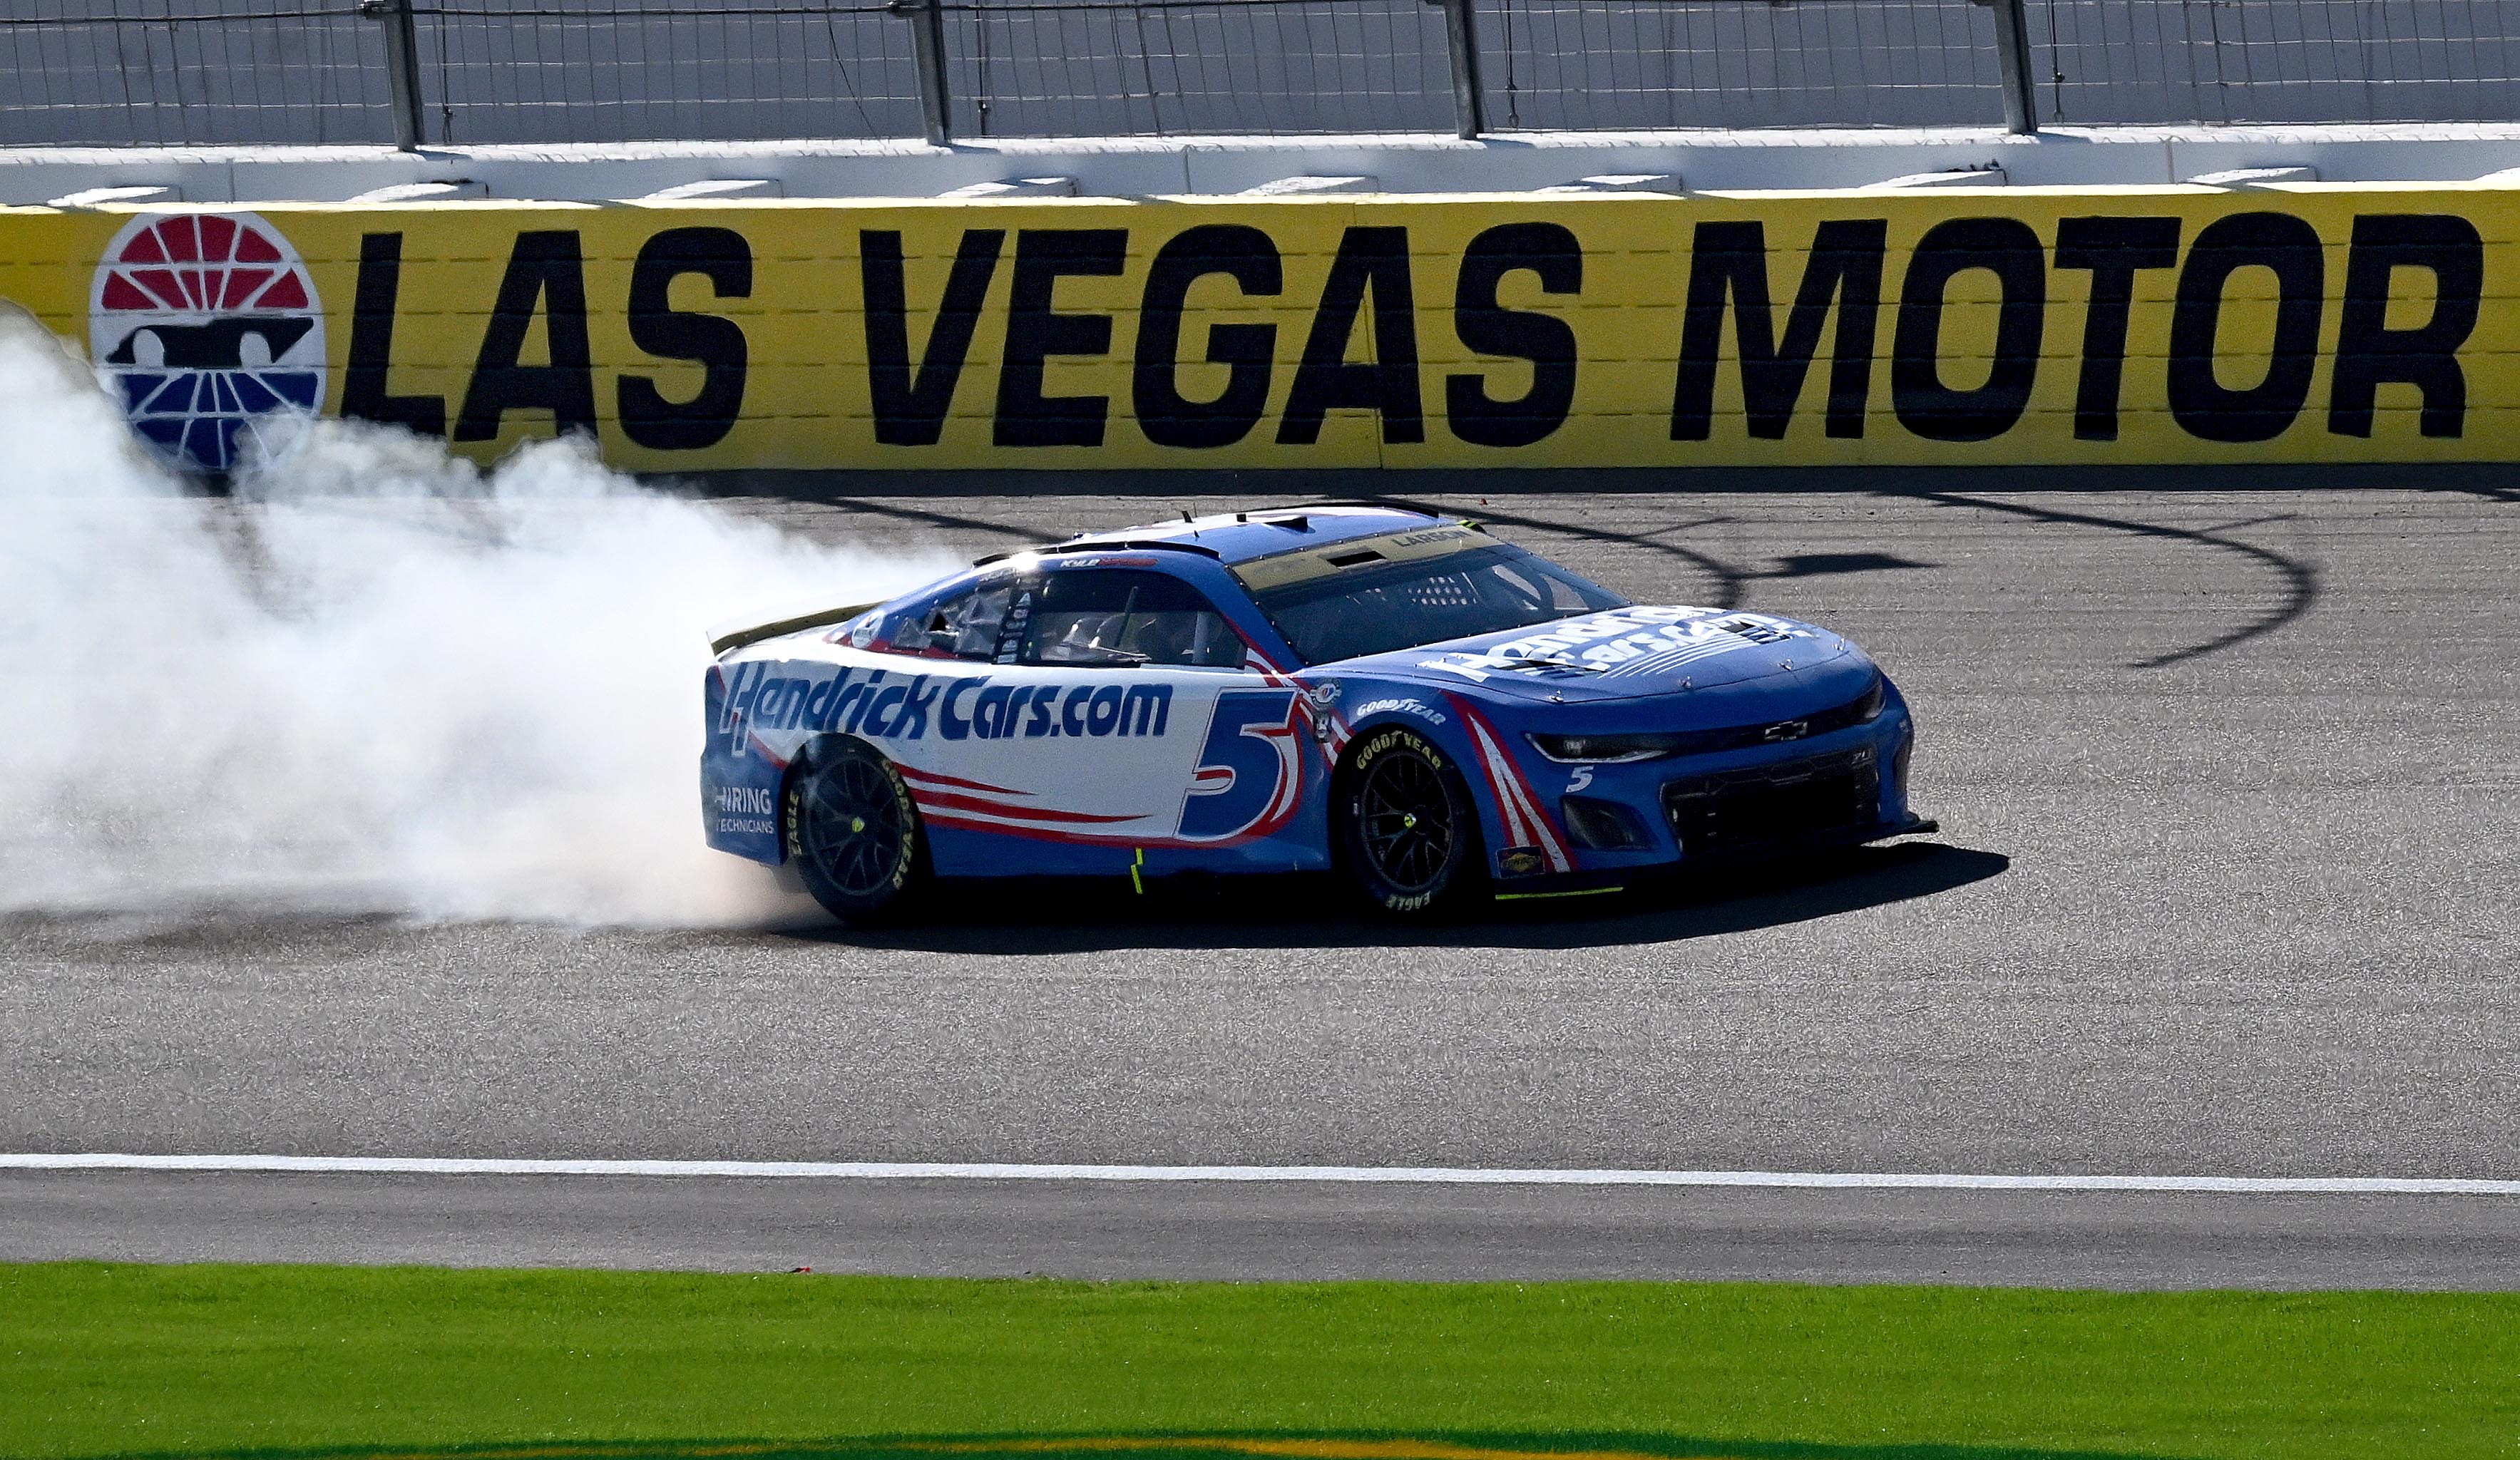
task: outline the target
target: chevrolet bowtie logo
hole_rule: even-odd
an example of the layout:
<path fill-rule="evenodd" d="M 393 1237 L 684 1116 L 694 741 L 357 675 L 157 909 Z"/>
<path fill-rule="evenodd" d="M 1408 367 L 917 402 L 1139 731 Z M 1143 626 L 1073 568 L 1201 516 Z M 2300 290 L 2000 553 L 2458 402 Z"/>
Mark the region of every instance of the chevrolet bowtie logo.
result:
<path fill-rule="evenodd" d="M 1770 742 L 1789 741 L 1805 737 L 1809 732 L 1809 723 L 1803 719 L 1774 724 L 1764 729 L 1763 739 Z"/>

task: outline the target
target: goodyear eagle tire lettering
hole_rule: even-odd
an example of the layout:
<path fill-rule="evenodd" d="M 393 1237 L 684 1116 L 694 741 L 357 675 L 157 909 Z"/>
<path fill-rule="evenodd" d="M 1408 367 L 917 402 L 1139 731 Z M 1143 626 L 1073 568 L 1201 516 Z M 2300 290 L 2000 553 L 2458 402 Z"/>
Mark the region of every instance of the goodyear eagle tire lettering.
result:
<path fill-rule="evenodd" d="M 887 759 L 862 740 L 841 735 L 813 743 L 801 754 L 787 778 L 782 816 L 786 854 L 809 892 L 831 914 L 856 927 L 895 923 L 915 909 L 930 879 L 923 825 L 906 780 Z"/>
<path fill-rule="evenodd" d="M 1368 902 L 1390 914 L 1418 917 L 1462 910 L 1485 892 L 1483 842 L 1477 809 L 1464 780 L 1440 748 L 1409 729 L 1390 727 L 1363 733 L 1340 769 L 1337 796 L 1336 859 L 1339 866 Z"/>

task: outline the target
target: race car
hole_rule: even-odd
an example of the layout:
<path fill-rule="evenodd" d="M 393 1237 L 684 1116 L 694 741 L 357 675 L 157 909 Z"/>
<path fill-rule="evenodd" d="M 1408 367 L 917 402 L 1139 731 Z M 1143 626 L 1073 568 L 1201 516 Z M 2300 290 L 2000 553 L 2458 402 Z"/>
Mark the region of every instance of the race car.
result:
<path fill-rule="evenodd" d="M 1862 650 L 1829 630 L 1761 612 L 1636 604 L 1468 521 L 1387 506 L 1323 505 L 1185 518 L 980 558 L 972 568 L 884 603 L 837 607 L 719 634 L 705 681 L 704 824 L 712 848 L 784 869 L 842 921 L 868 925 L 909 916 L 944 879 L 1035 874 L 1148 879 L 1178 873 L 1334 872 L 1388 913 L 1426 916 L 1495 899 L 1601 893 L 1658 873 L 1933 831 L 1907 804 L 1913 724 L 1901 692 Z"/>

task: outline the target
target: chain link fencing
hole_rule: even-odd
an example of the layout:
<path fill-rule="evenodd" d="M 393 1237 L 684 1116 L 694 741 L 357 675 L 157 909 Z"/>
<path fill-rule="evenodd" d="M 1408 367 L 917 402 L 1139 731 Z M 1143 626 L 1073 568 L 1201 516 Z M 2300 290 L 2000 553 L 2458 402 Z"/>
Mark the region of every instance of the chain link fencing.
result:
<path fill-rule="evenodd" d="M 112 145 L 390 142 L 393 132 L 382 105 L 389 93 L 381 28 L 342 0 L 302 0 L 295 4 L 249 0 L 180 6 L 166 0 L 0 0 L 0 145 Z"/>
<path fill-rule="evenodd" d="M 2245 123 L 2508 121 L 2520 118 L 2519 4 L 2498 0 L 2027 0 L 2039 115 L 2045 120 L 2085 124 L 2169 122 Z"/>
<path fill-rule="evenodd" d="M 456 5 L 420 2 L 411 10 L 422 116 L 428 141 L 472 144 L 916 136 L 921 130 L 920 95 L 907 28 L 880 2 L 800 3 L 796 0 L 647 0 L 626 4 L 566 3 L 562 0 L 473 0 Z"/>
<path fill-rule="evenodd" d="M 1621 130 L 1688 127 L 1900 126 L 1981 125 L 2003 118 L 1993 8 L 1958 0 L 1867 0 L 1863 3 L 1774 4 L 1736 0 L 1491 0 L 1476 11 L 1490 124 L 1500 130 Z"/>
<path fill-rule="evenodd" d="M 2520 120 L 2520 0 L 0 0 L 0 145 L 465 144 L 851 138 L 1236 135 L 1975 125 Z"/>

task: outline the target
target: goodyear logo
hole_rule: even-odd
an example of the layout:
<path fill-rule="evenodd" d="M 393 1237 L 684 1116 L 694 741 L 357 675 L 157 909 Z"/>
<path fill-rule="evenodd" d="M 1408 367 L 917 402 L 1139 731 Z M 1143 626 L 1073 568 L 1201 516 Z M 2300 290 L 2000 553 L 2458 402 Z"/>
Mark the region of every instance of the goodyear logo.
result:
<path fill-rule="evenodd" d="M 110 243 L 94 277 L 90 318 L 91 351 L 140 436 L 170 464 L 193 470 L 223 472 L 238 465 L 249 444 L 265 454 L 285 448 L 325 397 L 325 323 L 315 286 L 301 259 L 278 230 L 254 214 L 138 216 Z"/>

